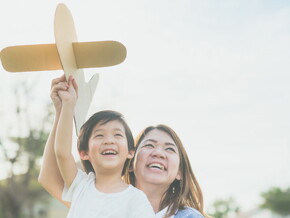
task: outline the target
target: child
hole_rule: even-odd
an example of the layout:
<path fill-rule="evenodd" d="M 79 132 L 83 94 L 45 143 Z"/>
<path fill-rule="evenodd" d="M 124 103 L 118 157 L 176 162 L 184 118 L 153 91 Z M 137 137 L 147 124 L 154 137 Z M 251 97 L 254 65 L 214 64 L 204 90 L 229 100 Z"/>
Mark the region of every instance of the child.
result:
<path fill-rule="evenodd" d="M 73 121 L 73 117 L 77 96 L 77 84 L 73 78 L 69 77 L 66 88 L 59 88 L 58 93 L 59 100 L 61 101 L 61 110 L 59 120 L 57 124 L 55 136 L 55 154 L 60 173 L 64 181 L 65 186 L 62 197 L 64 201 L 71 202 L 71 207 L 67 217 L 85 218 L 90 217 L 131 218 L 146 218 L 155 217 L 154 212 L 145 194 L 141 191 L 126 183 L 122 180 L 122 176 L 127 173 L 129 161 L 134 156 L 134 142 L 132 134 L 128 126 L 120 113 L 112 111 L 102 111 L 94 114 L 81 128 L 78 139 L 78 151 L 86 173 L 77 168 L 76 164 L 71 151 L 72 143 Z"/>

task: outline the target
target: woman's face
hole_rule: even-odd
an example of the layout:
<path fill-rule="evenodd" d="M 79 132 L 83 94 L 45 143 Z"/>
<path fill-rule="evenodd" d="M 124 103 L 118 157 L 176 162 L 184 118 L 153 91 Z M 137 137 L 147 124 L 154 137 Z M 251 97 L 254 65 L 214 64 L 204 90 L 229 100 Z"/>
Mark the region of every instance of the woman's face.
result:
<path fill-rule="evenodd" d="M 157 129 L 153 129 L 145 136 L 139 145 L 138 150 L 137 148 L 134 164 L 134 171 L 136 179 L 136 187 L 140 187 L 146 184 L 150 184 L 161 185 L 167 187 L 176 179 L 180 179 L 179 165 L 180 161 L 178 149 L 172 138 L 165 132 Z"/>

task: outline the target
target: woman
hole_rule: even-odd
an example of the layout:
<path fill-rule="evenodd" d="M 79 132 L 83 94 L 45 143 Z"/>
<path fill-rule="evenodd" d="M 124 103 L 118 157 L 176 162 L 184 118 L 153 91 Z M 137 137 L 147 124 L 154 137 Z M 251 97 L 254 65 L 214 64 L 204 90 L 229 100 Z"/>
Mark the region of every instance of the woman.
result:
<path fill-rule="evenodd" d="M 173 130 L 163 125 L 146 128 L 139 136 L 136 143 L 137 149 L 130 174 L 125 174 L 125 180 L 134 185 L 146 194 L 156 214 L 156 217 L 200 217 L 208 217 L 203 211 L 203 202 L 202 193 L 198 184 L 194 176 L 187 156 L 181 141 Z M 38 180 L 41 185 L 54 197 L 70 208 L 69 203 L 62 200 L 62 195 L 64 184 L 56 162 L 54 147 L 56 129 L 60 114 L 61 106 L 61 100 L 58 95 L 58 91 L 67 89 L 66 81 L 64 76 L 63 76 L 52 81 L 51 92 L 51 98 L 54 104 L 56 113 L 52 129 L 46 144 L 43 156 L 43 161 Z"/>
<path fill-rule="evenodd" d="M 138 136 L 136 140 L 136 153 L 133 162 L 133 171 L 126 177 L 126 181 L 132 184 L 144 192 L 147 196 L 155 212 L 157 217 L 207 217 L 203 210 L 203 198 L 201 190 L 197 181 L 192 171 L 190 163 L 181 141 L 177 135 L 170 127 L 163 125 L 159 125 L 155 127 L 151 126 L 143 130 Z"/>

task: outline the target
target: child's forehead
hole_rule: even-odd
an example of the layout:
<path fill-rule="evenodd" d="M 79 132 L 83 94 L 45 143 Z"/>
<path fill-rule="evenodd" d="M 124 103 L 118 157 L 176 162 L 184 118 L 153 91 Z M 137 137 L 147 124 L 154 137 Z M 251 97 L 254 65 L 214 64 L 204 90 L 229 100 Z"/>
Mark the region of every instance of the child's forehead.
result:
<path fill-rule="evenodd" d="M 125 130 L 124 126 L 122 122 L 118 120 L 102 120 L 96 124 L 95 125 L 93 129 L 93 131 L 102 130 L 107 129 L 120 130 L 124 131 Z"/>

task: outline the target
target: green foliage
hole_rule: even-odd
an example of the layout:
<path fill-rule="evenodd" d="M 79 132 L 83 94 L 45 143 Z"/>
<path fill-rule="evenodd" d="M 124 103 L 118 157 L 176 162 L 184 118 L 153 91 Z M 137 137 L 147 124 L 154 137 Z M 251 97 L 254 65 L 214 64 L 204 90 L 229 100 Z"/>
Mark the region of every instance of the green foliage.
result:
<path fill-rule="evenodd" d="M 234 199 L 231 197 L 230 197 L 226 199 L 218 199 L 213 203 L 211 208 L 210 211 L 210 215 L 214 217 L 215 218 L 225 218 L 229 216 L 229 215 L 234 213 L 235 214 L 239 212 L 239 208 L 236 203 Z"/>
<path fill-rule="evenodd" d="M 290 215 L 290 187 L 284 190 L 281 189 L 277 187 L 274 187 L 265 192 L 260 195 L 264 198 L 264 202 L 261 206 L 261 208 L 263 208 L 271 210 L 272 212 L 283 216 Z"/>
<path fill-rule="evenodd" d="M 48 108 L 40 113 L 42 117 L 36 124 L 32 125 L 29 106 L 35 104 L 36 102 L 31 101 L 31 89 L 29 89 L 24 85 L 20 85 L 14 92 L 16 100 L 15 112 L 10 111 L 11 117 L 16 118 L 16 122 L 11 122 L 6 129 L 18 130 L 18 134 L 14 131 L 4 137 L 0 138 L 0 152 L 2 152 L 4 158 L 0 159 L 0 164 L 6 163 L 8 176 L 5 180 L 0 181 L 0 217 L 11 218 L 16 218 L 35 217 L 34 212 L 34 204 L 41 202 L 45 202 L 48 195 L 40 186 L 37 182 L 37 179 L 39 171 L 39 163 L 48 135 L 48 130 L 51 125 L 51 110 Z M 22 93 L 21 100 L 19 95 L 16 93 Z M 25 102 L 24 106 L 21 102 Z M 42 103 L 37 102 L 38 105 Z"/>

